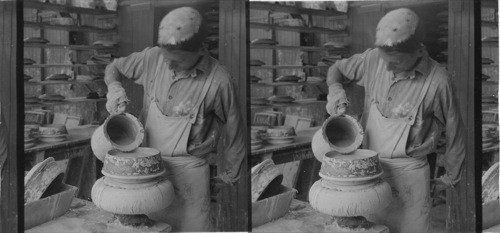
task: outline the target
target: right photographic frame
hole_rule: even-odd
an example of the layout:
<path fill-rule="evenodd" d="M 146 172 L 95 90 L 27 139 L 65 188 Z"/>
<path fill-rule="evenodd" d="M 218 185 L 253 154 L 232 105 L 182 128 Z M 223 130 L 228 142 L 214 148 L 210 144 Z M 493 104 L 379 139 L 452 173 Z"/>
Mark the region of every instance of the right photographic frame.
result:
<path fill-rule="evenodd" d="M 252 227 L 252 232 L 481 232 L 500 232 L 499 183 L 498 78 L 498 1 L 490 0 L 474 1 L 427 0 L 423 1 L 248 1 L 249 104 Z"/>

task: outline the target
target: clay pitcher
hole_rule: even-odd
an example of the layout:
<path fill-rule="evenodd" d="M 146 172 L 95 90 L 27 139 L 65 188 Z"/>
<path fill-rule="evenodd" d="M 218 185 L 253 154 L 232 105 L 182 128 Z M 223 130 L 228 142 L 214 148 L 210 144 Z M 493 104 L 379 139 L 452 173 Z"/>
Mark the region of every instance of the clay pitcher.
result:
<path fill-rule="evenodd" d="M 103 124 L 96 129 L 91 138 L 91 147 L 93 152 L 98 159 L 102 161 L 109 150 L 116 149 L 123 152 L 127 152 L 132 151 L 139 147 L 143 141 L 144 137 L 144 128 L 137 118 L 130 114 L 126 113 L 119 114 L 113 114 L 108 117 Z"/>

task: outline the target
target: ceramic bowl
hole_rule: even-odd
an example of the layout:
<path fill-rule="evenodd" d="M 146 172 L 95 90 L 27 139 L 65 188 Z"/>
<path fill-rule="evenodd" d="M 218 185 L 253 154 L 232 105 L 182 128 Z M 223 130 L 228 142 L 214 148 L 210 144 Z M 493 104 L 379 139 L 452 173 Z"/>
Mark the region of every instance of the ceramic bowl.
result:
<path fill-rule="evenodd" d="M 117 178 L 125 177 L 130 176 L 149 176 L 154 175 L 161 174 L 164 170 L 160 153 L 158 150 L 151 148 L 140 147 L 135 150 L 130 152 L 122 152 L 115 149 L 108 151 L 104 159 L 104 163 L 102 171 L 103 174 L 110 177 Z"/>
<path fill-rule="evenodd" d="M 41 125 L 38 130 L 40 136 L 42 137 L 46 135 L 49 136 L 63 135 L 67 135 L 68 133 L 65 125 L 59 124 L 44 124 L 46 125 Z"/>
<path fill-rule="evenodd" d="M 296 134 L 293 126 L 274 126 L 267 129 L 267 136 L 270 137 L 285 137 L 296 136 Z"/>
<path fill-rule="evenodd" d="M 381 175 L 382 169 L 380 165 L 379 160 L 378 154 L 374 151 L 362 149 L 359 149 L 350 154 L 341 154 L 337 152 L 333 151 L 326 153 L 323 159 L 320 171 L 320 176 L 326 178 L 336 179 L 353 178 L 364 178 L 377 177 Z"/>

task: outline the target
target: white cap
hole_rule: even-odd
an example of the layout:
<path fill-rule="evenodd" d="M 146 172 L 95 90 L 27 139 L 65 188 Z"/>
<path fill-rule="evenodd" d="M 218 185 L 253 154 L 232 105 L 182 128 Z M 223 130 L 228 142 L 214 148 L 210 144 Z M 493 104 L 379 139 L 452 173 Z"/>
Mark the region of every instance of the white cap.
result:
<path fill-rule="evenodd" d="M 375 46 L 394 46 L 407 40 L 413 35 L 414 35 L 417 28 L 419 22 L 419 18 L 416 13 L 406 8 L 401 8 L 389 12 L 380 20 L 377 26 L 376 33 L 376 39 Z"/>
<path fill-rule="evenodd" d="M 191 38 L 199 31 L 201 23 L 202 18 L 199 12 L 193 8 L 189 7 L 182 7 L 171 11 L 164 17 L 160 23 L 159 30 L 158 44 L 163 45 L 168 45 L 166 44 L 174 45 L 178 44 Z"/>

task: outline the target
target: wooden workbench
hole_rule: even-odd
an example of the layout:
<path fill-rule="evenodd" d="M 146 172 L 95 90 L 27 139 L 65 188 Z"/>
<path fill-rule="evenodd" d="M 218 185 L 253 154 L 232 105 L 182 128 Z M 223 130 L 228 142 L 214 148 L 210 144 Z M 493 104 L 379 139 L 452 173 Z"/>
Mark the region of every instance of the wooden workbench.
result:
<path fill-rule="evenodd" d="M 85 199 L 89 199 L 92 186 L 96 179 L 96 159 L 92 152 L 90 144 L 90 139 L 93 133 L 98 126 L 92 125 L 86 125 L 70 129 L 68 129 L 68 135 L 67 140 L 61 142 L 49 143 L 40 142 L 33 147 L 24 150 L 25 160 L 25 170 L 28 170 L 38 163 L 49 157 L 53 157 L 57 161 L 61 161 L 68 160 L 68 165 L 65 174 L 64 183 L 78 187 L 79 189 L 77 196 Z"/>
<path fill-rule="evenodd" d="M 59 232 L 69 233 L 76 232 L 80 233 L 85 232 L 91 233 L 92 232 L 114 232 L 118 233 L 125 232 L 137 232 L 138 228 L 133 228 L 121 225 L 117 220 L 112 213 L 100 209 L 96 206 L 92 202 L 76 198 L 74 198 L 69 210 L 62 216 L 51 221 L 32 228 L 25 231 L 27 233 L 36 233 Z"/>

